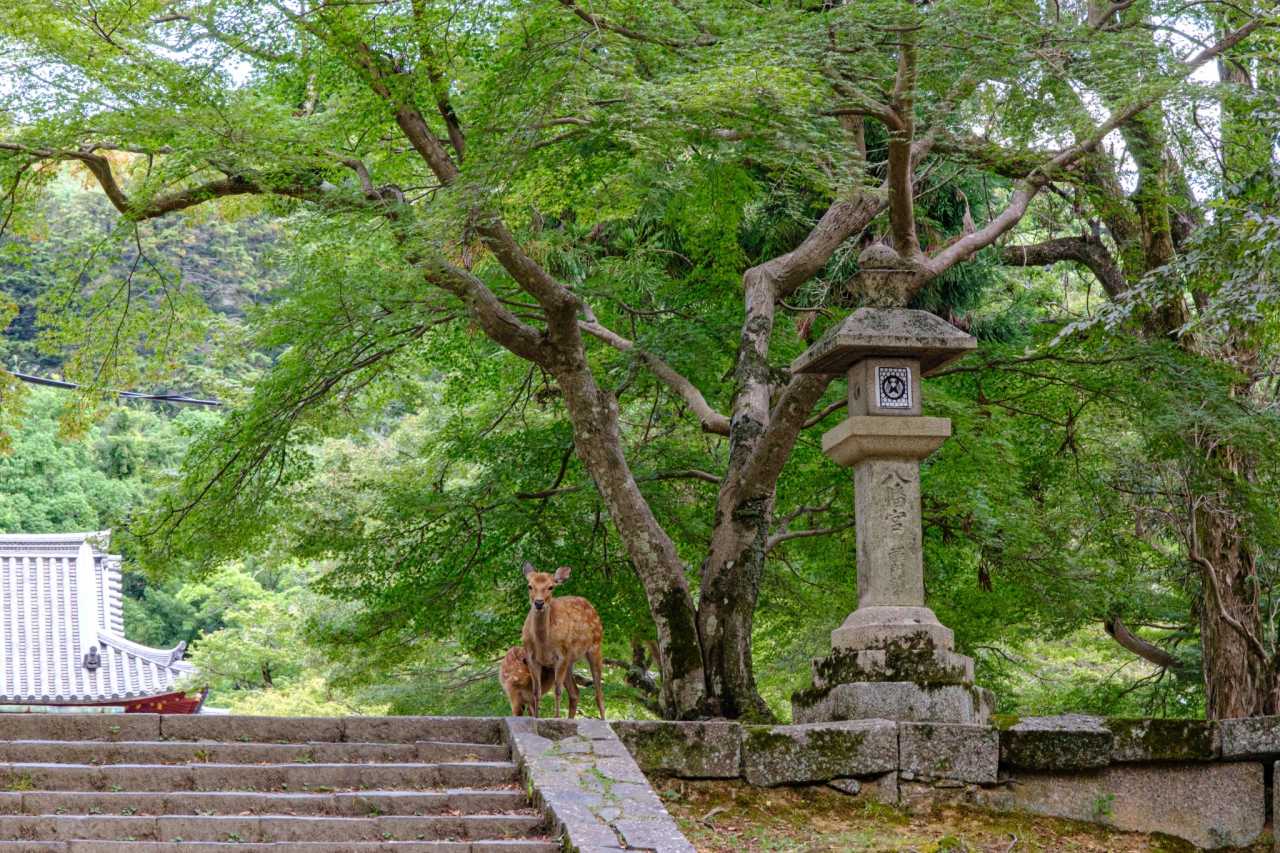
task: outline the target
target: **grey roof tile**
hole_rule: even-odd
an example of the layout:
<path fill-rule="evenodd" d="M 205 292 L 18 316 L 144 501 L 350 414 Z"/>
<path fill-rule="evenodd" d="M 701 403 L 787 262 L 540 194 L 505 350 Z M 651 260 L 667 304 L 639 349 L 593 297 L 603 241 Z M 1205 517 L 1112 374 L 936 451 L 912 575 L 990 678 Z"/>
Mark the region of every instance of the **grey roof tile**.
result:
<path fill-rule="evenodd" d="M 0 534 L 0 704 L 93 704 L 129 700 L 173 692 L 175 681 L 195 669 L 181 660 L 181 648 L 159 651 L 128 640 L 124 635 L 120 558 L 102 551 L 110 532 L 54 534 Z M 90 647 L 96 647 L 101 665 L 92 671 L 83 665 Z"/>

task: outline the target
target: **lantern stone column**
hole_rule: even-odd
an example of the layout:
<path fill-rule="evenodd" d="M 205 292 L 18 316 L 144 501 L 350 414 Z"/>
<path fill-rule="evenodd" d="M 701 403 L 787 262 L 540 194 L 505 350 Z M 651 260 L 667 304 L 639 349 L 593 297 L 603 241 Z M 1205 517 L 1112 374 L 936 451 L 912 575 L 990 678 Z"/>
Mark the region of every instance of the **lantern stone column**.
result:
<path fill-rule="evenodd" d="M 920 499 L 920 462 L 951 436 L 949 419 L 922 416 L 920 378 L 977 347 L 975 340 L 931 313 L 911 309 L 866 307 L 859 310 L 793 362 L 792 372 L 845 373 L 848 380 L 848 418 L 823 437 L 823 451 L 840 465 L 854 468 L 858 607 L 832 634 L 832 654 L 814 661 L 814 686 L 792 696 L 795 722 L 872 718 L 973 723 L 985 722 L 993 707 L 992 694 L 973 685 L 973 660 L 954 651 L 953 632 L 941 624 L 925 602 Z"/>

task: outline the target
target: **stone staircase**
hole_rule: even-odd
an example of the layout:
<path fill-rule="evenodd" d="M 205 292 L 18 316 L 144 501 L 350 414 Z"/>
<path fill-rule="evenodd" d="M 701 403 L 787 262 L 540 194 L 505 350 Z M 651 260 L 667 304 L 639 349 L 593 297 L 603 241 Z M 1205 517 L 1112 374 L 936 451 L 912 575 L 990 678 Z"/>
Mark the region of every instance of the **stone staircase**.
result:
<path fill-rule="evenodd" d="M 554 853 L 561 849 L 525 792 L 499 720 L 474 718 L 280 718 L 209 716 L 0 714 L 0 852 L 141 853 L 148 851 L 312 851 L 316 853 L 380 850 L 431 853 Z"/>

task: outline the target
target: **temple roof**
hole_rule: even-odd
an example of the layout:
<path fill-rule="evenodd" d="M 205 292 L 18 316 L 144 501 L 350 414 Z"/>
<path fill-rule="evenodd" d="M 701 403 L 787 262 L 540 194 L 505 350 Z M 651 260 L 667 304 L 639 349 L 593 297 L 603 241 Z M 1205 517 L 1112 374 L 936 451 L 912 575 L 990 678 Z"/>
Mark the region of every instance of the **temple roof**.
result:
<path fill-rule="evenodd" d="M 113 703 L 171 693 L 178 678 L 195 670 L 182 660 L 185 643 L 171 650 L 155 650 L 124 638 L 120 557 L 104 552 L 110 531 L 56 534 L 0 534 L 0 704 L 96 704 Z"/>

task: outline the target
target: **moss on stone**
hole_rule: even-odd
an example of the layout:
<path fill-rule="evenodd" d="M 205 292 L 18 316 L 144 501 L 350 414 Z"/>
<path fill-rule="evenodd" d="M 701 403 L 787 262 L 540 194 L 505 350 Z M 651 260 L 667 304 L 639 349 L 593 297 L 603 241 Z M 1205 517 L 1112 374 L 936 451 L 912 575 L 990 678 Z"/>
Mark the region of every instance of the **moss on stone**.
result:
<path fill-rule="evenodd" d="M 641 733 L 629 738 L 632 751 L 641 768 L 666 768 L 681 767 L 701 763 L 706 759 L 707 747 L 699 740 L 686 737 L 677 725 L 657 725 L 646 729 Z"/>
<path fill-rule="evenodd" d="M 939 659 L 939 651 L 928 634 L 920 633 L 889 642 L 873 650 L 857 651 L 837 649 L 830 656 L 813 660 L 814 681 L 816 685 L 831 685 L 842 683 L 901 681 L 925 685 L 951 685 L 968 683 L 966 668 Z M 882 655 L 883 661 L 873 659 Z"/>
<path fill-rule="evenodd" d="M 1101 768 L 1110 763 L 1113 735 L 1096 721 L 1049 718 L 1032 718 L 1000 732 L 1000 759 L 1002 764 L 1021 768 L 1056 770 Z"/>
<path fill-rule="evenodd" d="M 733 722 L 693 722 L 646 721 L 642 722 L 624 722 L 614 726 L 615 730 L 639 765 L 647 772 L 666 772 L 682 778 L 732 778 L 740 773 L 741 749 L 741 725 Z"/>
<path fill-rule="evenodd" d="M 848 763 L 853 763 L 860 753 L 866 740 L 866 734 L 861 732 L 854 733 L 834 730 L 818 730 L 809 734 L 807 741 L 808 748 L 814 751 L 822 760 L 831 762 L 833 766 L 842 766 Z"/>
<path fill-rule="evenodd" d="M 1210 721 L 1181 719 L 1123 718 L 1107 718 L 1103 724 L 1114 736 L 1113 750 L 1118 759 L 1140 761 L 1184 761 L 1211 760 L 1219 753 L 1215 724 Z"/>
<path fill-rule="evenodd" d="M 775 733 L 773 727 L 767 726 L 748 725 L 744 727 L 744 740 L 743 747 L 744 751 L 753 754 L 784 748 L 790 748 L 795 742 L 792 738 L 784 734 Z"/>
<path fill-rule="evenodd" d="M 811 687 L 796 691 L 791 695 L 793 707 L 810 708 L 816 705 L 826 698 L 834 685 L 826 687 Z"/>
<path fill-rule="evenodd" d="M 768 786 L 822 782 L 837 778 L 850 778 L 885 772 L 896 767 L 897 755 L 896 729 L 882 722 L 869 722 L 818 726 L 744 726 L 743 757 L 743 775 L 752 784 Z"/>

